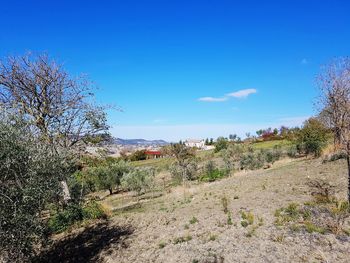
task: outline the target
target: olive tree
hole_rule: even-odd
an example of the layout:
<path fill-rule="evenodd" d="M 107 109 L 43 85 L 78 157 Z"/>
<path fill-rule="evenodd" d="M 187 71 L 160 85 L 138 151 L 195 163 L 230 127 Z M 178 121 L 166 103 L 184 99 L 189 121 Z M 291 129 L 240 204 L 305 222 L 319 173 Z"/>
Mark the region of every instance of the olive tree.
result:
<path fill-rule="evenodd" d="M 178 143 L 176 144 L 172 144 L 168 146 L 165 148 L 165 152 L 169 155 L 174 157 L 175 158 L 175 162 L 173 164 L 171 171 L 173 172 L 173 176 L 177 176 L 180 175 L 184 188 L 187 179 L 192 179 L 193 175 L 196 170 L 195 151 L 193 148 L 188 147 L 183 144 Z"/>
<path fill-rule="evenodd" d="M 122 177 L 121 182 L 122 186 L 127 190 L 135 191 L 136 192 L 138 196 L 139 195 L 146 192 L 154 187 L 154 182 L 155 172 L 154 168 L 146 167 L 144 168 L 138 168 L 134 169 Z"/>
<path fill-rule="evenodd" d="M 350 203 L 350 58 L 339 58 L 334 60 L 323 69 L 318 78 L 319 82 L 320 96 L 318 100 L 323 117 L 326 118 L 334 133 L 334 144 L 344 151 L 347 157 L 348 175 L 348 200 Z"/>
<path fill-rule="evenodd" d="M 55 154 L 51 147 L 32 134 L 32 127 L 25 122 L 19 119 L 10 117 L 2 113 L 0 116 L 0 187 L 0 261 L 11 262 L 22 262 L 28 260 L 35 252 L 35 248 L 39 248 L 46 236 L 46 229 L 43 219 L 44 215 L 42 213 L 46 205 L 59 197 L 62 193 L 60 182 L 64 176 L 71 172 L 71 165 L 64 156 Z"/>
<path fill-rule="evenodd" d="M 225 165 L 225 169 L 228 171 L 230 171 L 234 169 L 235 163 L 239 162 L 244 152 L 244 146 L 243 146 L 239 144 L 231 144 L 227 147 L 228 148 L 221 151 L 221 155 L 223 159 Z"/>
<path fill-rule="evenodd" d="M 115 162 L 109 162 L 103 165 L 102 165 L 92 168 L 89 169 L 87 173 L 91 175 L 91 177 L 95 178 L 96 184 L 99 189 L 104 190 L 108 190 L 110 194 L 113 194 L 113 190 L 117 187 L 121 185 L 121 180 L 124 175 L 128 173 L 132 170 L 132 167 L 126 162 L 122 160 Z"/>

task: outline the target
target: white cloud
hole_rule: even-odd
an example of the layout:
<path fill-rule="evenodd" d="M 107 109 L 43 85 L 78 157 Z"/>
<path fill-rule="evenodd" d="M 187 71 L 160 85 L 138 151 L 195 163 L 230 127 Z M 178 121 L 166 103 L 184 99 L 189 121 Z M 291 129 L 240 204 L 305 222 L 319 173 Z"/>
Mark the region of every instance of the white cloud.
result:
<path fill-rule="evenodd" d="M 226 96 L 230 97 L 241 98 L 245 98 L 249 96 L 251 94 L 257 93 L 257 90 L 255 89 L 242 89 L 244 90 L 240 90 L 232 93 L 227 94 Z"/>
<path fill-rule="evenodd" d="M 227 100 L 229 98 L 225 97 L 220 98 L 210 97 L 202 97 L 198 99 L 198 101 L 209 102 L 222 102 Z"/>

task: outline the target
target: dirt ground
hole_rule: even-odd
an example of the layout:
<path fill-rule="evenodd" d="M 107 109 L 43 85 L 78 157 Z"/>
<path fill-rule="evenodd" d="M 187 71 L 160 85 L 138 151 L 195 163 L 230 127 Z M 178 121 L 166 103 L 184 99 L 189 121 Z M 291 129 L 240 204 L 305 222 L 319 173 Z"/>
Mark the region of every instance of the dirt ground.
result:
<path fill-rule="evenodd" d="M 136 206 L 128 211 L 118 212 L 110 219 L 109 227 L 116 227 L 128 229 L 128 234 L 111 241 L 85 260 L 115 263 L 132 262 L 187 262 L 191 263 L 200 262 L 350 262 L 350 236 L 337 237 L 332 234 L 327 234 L 300 232 L 294 232 L 285 227 L 279 228 L 274 224 L 275 218 L 274 213 L 276 209 L 286 206 L 292 202 L 301 204 L 312 199 L 306 184 L 308 180 L 319 178 L 325 179 L 333 183 L 336 187 L 337 198 L 346 199 L 346 166 L 343 160 L 322 164 L 321 160 L 294 160 L 277 162 L 271 169 L 237 173 L 232 176 L 216 182 L 195 184 L 186 189 L 186 200 L 182 187 L 177 187 L 159 197 L 141 202 L 141 206 Z M 242 218 L 241 211 L 252 213 L 254 217 L 254 223 L 245 228 L 241 224 Z M 228 213 L 224 212 L 223 198 L 227 200 Z M 108 202 L 113 203 L 119 196 L 111 196 Z"/>

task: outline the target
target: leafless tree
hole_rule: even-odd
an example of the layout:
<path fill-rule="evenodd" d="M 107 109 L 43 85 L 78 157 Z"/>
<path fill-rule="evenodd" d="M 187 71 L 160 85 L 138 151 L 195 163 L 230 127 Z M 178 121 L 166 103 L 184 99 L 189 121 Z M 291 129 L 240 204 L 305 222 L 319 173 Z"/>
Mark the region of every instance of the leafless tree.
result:
<path fill-rule="evenodd" d="M 327 117 L 327 120 L 334 132 L 334 140 L 335 146 L 337 146 L 346 153 L 347 157 L 348 173 L 348 200 L 350 203 L 350 58 L 341 58 L 333 60 L 329 65 L 327 65 L 318 77 L 321 94 L 319 101 L 323 117 Z"/>
<path fill-rule="evenodd" d="M 106 115 L 103 108 L 94 105 L 93 100 L 92 85 L 84 76 L 73 78 L 58 64 L 47 55 L 43 54 L 35 55 L 29 53 L 25 55 L 17 57 L 10 57 L 0 62 L 0 105 L 26 116 L 33 125 L 35 132 L 48 142 L 54 146 L 56 150 L 60 147 L 72 149 L 72 148 L 88 137 L 107 130 Z"/>

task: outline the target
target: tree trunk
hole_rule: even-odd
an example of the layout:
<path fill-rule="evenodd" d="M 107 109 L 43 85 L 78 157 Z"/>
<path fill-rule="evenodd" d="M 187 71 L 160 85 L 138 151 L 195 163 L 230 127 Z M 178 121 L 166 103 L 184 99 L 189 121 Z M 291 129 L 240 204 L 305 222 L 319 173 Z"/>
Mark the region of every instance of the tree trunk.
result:
<path fill-rule="evenodd" d="M 109 188 L 109 192 L 111 196 L 113 193 L 113 192 L 112 188 Z"/>
<path fill-rule="evenodd" d="M 348 201 L 350 204 L 350 155 L 348 152 L 347 156 L 347 160 L 348 174 Z"/>
<path fill-rule="evenodd" d="M 62 183 L 61 184 L 63 196 L 63 203 L 66 204 L 71 200 L 70 192 L 68 186 L 67 182 L 68 181 L 64 180 L 60 182 Z"/>

